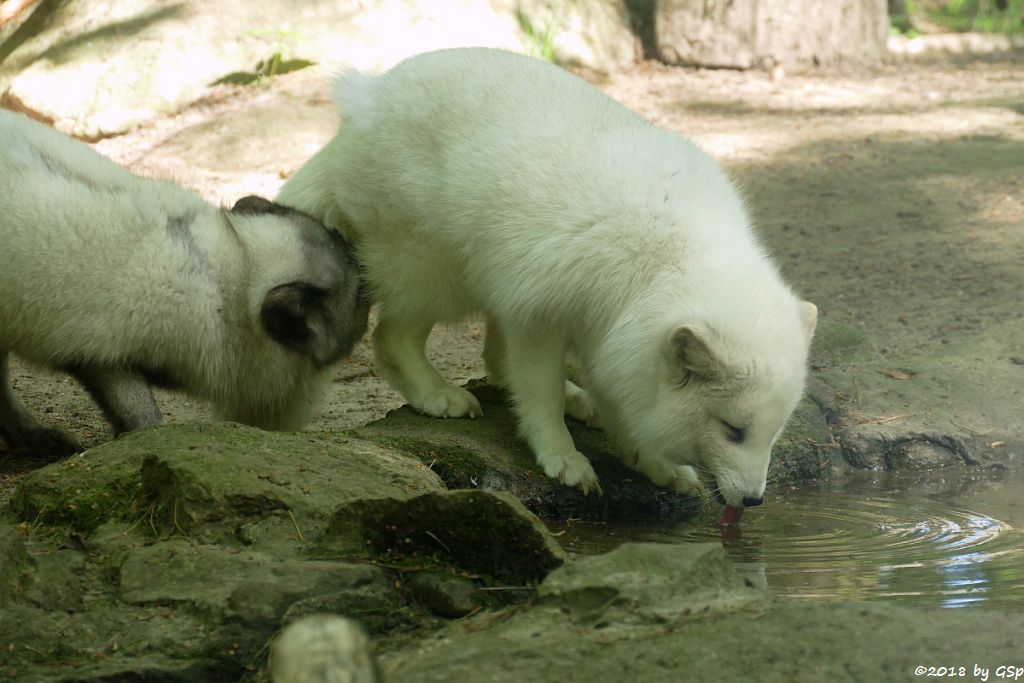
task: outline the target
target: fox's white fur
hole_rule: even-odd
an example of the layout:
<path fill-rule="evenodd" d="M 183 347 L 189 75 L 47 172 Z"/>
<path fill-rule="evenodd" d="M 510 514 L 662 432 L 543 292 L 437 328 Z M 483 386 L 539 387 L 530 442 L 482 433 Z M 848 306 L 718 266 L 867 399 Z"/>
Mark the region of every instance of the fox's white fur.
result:
<path fill-rule="evenodd" d="M 721 169 L 688 140 L 656 127 L 573 76 L 550 64 L 491 49 L 457 49 L 419 55 L 379 77 L 351 73 L 338 80 L 335 92 L 342 116 L 340 133 L 289 180 L 278 199 L 342 229 L 354 241 L 381 318 L 374 338 L 378 363 L 387 378 L 421 412 L 450 417 L 478 415 L 481 409 L 470 393 L 446 383 L 424 357 L 424 343 L 434 323 L 453 322 L 478 313 L 487 317 L 485 360 L 491 381 L 507 386 L 518 410 L 522 432 L 548 475 L 586 490 L 600 486 L 588 460 L 575 449 L 561 413 L 587 419 L 596 411 L 625 462 L 658 483 L 689 493 L 700 485 L 692 465 L 708 469 L 728 505 L 756 505 L 763 495 L 771 448 L 802 393 L 808 348 L 816 318 L 816 307 L 797 298 L 785 284 L 753 234 L 743 202 Z M 565 354 L 573 353 L 583 367 L 585 391 L 565 380 Z"/>
<path fill-rule="evenodd" d="M 332 362 L 347 354 L 365 329 L 367 305 L 358 299 L 358 271 L 341 236 L 302 213 L 255 197 L 244 198 L 230 211 L 211 206 L 193 193 L 167 182 L 134 176 L 82 144 L 22 116 L 0 110 L 0 434 L 9 446 L 43 450 L 74 451 L 73 437 L 41 426 L 14 394 L 9 383 L 7 357 L 10 351 L 36 364 L 72 372 L 96 398 L 116 433 L 159 422 L 161 417 L 147 385 L 153 381 L 210 401 L 221 417 L 271 429 L 297 429 L 307 421 Z"/>

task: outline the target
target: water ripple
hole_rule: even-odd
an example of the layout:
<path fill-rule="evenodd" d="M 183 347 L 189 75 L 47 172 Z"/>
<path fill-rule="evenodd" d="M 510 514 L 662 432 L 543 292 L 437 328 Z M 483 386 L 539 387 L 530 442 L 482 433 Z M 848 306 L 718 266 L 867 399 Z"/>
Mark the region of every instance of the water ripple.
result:
<path fill-rule="evenodd" d="M 826 495 L 810 493 L 747 516 L 741 534 L 729 533 L 713 527 L 680 529 L 649 540 L 699 541 L 723 540 L 729 554 L 749 578 L 775 592 L 799 598 L 893 599 L 955 607 L 1024 601 L 1024 533 L 1009 524 L 977 512 L 923 500 L 910 502 L 888 498 L 846 496 L 832 492 Z"/>

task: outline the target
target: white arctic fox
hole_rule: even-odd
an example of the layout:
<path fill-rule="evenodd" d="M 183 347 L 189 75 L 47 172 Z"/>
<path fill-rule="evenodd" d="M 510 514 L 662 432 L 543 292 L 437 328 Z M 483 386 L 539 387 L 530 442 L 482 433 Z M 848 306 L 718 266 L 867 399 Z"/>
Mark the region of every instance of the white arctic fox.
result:
<path fill-rule="evenodd" d="M 701 485 L 691 465 L 710 471 L 721 496 L 731 506 L 755 505 L 762 499 L 771 448 L 801 395 L 817 308 L 794 297 L 753 235 L 742 200 L 723 172 L 693 144 L 653 125 L 561 69 L 543 62 L 490 49 L 453 49 L 415 56 L 379 78 L 351 72 L 337 83 L 335 94 L 343 117 L 339 134 L 290 179 L 277 199 L 342 229 L 353 239 L 381 317 L 374 337 L 378 364 L 389 381 L 419 410 L 439 417 L 475 416 L 482 411 L 471 393 L 448 384 L 426 360 L 423 345 L 433 325 L 483 313 L 488 324 L 484 356 L 490 380 L 509 388 L 523 432 L 545 473 L 586 491 L 600 487 L 589 461 L 576 450 L 561 415 L 589 418 L 594 408 L 625 462 L 658 484 L 689 493 Z M 585 391 L 564 380 L 567 351 L 583 365 Z"/>
<path fill-rule="evenodd" d="M 304 214 L 256 197 L 241 199 L 231 211 L 219 209 L 172 183 L 134 176 L 87 147 L 23 116 L 0 111 L 0 435 L 8 446 L 63 453 L 77 449 L 73 436 L 40 425 L 13 393 L 7 372 L 10 351 L 38 364 L 71 372 L 88 389 L 117 433 L 156 423 L 162 418 L 147 385 L 154 382 L 210 401 L 222 417 L 270 429 L 298 429 L 308 418 L 331 364 L 348 353 L 365 329 L 368 305 L 358 299 L 358 270 L 342 237 Z"/>

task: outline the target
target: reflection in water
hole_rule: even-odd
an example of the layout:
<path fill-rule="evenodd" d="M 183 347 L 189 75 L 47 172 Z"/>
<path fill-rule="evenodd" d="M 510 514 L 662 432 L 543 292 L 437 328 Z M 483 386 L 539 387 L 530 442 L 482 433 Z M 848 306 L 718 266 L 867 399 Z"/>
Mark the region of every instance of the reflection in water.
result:
<path fill-rule="evenodd" d="M 569 546 L 579 552 L 594 552 L 625 541 L 690 542 L 721 541 L 732 559 L 754 584 L 793 598 L 830 599 L 885 599 L 955 608 L 991 604 L 1024 603 L 1024 533 L 1007 522 L 915 491 L 884 490 L 885 496 L 870 495 L 861 490 L 804 489 L 789 494 L 745 516 L 741 533 L 712 526 L 615 529 L 606 528 L 573 529 L 575 542 Z"/>

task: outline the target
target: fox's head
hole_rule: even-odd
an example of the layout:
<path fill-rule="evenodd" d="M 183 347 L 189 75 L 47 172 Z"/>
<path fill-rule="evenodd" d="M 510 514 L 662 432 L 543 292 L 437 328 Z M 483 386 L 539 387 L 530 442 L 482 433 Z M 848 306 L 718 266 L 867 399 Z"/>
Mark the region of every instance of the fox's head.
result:
<path fill-rule="evenodd" d="M 618 358 L 610 361 L 605 348 L 603 358 L 594 367 L 594 392 L 605 426 L 625 462 L 652 478 L 656 484 L 670 487 L 675 483 L 664 476 L 680 465 L 691 465 L 714 480 L 711 487 L 719 501 L 734 507 L 748 507 L 762 503 L 772 449 L 803 393 L 808 352 L 818 313 L 814 304 L 794 300 L 769 321 L 735 320 L 729 325 L 721 320 L 686 319 L 629 332 L 620 328 L 622 336 L 631 338 L 610 345 L 619 349 Z M 637 338 L 639 330 L 647 339 Z"/>

